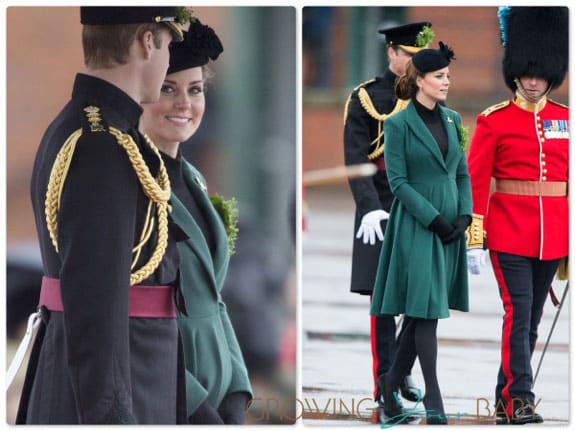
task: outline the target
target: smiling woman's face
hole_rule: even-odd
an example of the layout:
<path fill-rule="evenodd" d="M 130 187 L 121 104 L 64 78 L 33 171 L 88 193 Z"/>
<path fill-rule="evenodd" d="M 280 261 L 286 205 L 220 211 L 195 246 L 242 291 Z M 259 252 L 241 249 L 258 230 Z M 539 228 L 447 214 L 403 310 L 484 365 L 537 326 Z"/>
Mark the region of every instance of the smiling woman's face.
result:
<path fill-rule="evenodd" d="M 160 149 L 167 150 L 171 148 L 188 139 L 195 133 L 201 122 L 205 107 L 204 83 L 202 67 L 196 67 L 169 74 L 165 79 L 161 89 L 161 93 L 159 101 L 155 103 L 143 104 L 144 112 L 140 120 L 141 130 L 147 134 Z"/>

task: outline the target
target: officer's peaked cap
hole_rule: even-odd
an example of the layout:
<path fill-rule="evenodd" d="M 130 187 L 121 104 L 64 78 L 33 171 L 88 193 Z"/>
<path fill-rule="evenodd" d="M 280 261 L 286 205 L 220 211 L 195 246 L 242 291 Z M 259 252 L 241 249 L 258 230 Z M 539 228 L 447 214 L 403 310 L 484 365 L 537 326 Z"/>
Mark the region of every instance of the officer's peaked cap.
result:
<path fill-rule="evenodd" d="M 81 24 L 96 25 L 113 25 L 132 24 L 161 23 L 167 26 L 172 33 L 175 41 L 181 41 L 183 38 L 182 30 L 178 24 L 177 11 L 177 7 L 95 7 L 80 7 Z"/>
<path fill-rule="evenodd" d="M 417 22 L 403 25 L 380 29 L 378 32 L 385 35 L 387 44 L 399 47 L 411 53 L 414 53 L 420 50 L 428 47 L 429 42 L 421 44 L 420 41 L 425 27 L 431 28 L 432 24 L 429 22 Z"/>

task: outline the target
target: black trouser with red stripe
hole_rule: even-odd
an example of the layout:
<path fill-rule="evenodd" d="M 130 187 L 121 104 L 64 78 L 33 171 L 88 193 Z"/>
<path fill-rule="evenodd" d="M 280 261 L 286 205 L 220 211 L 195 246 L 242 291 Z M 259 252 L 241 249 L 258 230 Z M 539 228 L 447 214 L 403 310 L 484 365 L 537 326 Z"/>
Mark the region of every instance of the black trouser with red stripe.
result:
<path fill-rule="evenodd" d="M 397 348 L 396 331 L 396 325 L 394 317 L 390 315 L 382 316 L 373 316 L 372 314 L 370 325 L 371 347 L 373 362 L 374 392 L 374 399 L 378 399 L 378 377 L 388 371 L 394 359 Z"/>
<path fill-rule="evenodd" d="M 399 340 L 404 329 L 406 328 L 407 321 L 404 317 L 401 332 L 396 339 L 396 325 L 394 316 L 387 315 L 381 316 L 370 316 L 370 328 L 371 348 L 373 363 L 372 369 L 374 380 L 374 399 L 377 400 L 379 396 L 378 378 L 389 370 L 395 358 Z M 416 356 L 414 353 L 406 365 L 408 370 L 407 375 L 410 375 Z"/>
<path fill-rule="evenodd" d="M 512 417 L 515 410 L 529 404 L 535 406 L 535 397 L 531 389 L 533 378 L 531 364 L 531 357 L 534 350 L 538 334 L 537 329 L 542 316 L 543 308 L 551 283 L 558 267 L 559 259 L 553 260 L 545 260 L 492 251 L 490 256 L 504 308 L 504 312 L 501 351 L 501 361 L 495 394 L 497 413 L 503 415 L 503 407 L 507 416 Z"/>

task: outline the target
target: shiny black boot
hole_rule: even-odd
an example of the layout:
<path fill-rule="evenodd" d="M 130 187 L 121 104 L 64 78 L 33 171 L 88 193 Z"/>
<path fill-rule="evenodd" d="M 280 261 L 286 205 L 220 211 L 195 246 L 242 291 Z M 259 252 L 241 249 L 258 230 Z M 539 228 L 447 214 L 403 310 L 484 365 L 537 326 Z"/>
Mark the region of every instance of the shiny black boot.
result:
<path fill-rule="evenodd" d="M 413 421 L 416 419 L 405 412 L 398 396 L 398 388 L 393 388 L 388 385 L 386 378 L 386 374 L 382 374 L 378 380 L 379 390 L 381 395 L 378 401 L 383 414 L 380 418 L 380 422 L 389 424 L 408 423 Z"/>
<path fill-rule="evenodd" d="M 421 401 L 421 391 L 415 384 L 413 380 L 409 374 L 402 381 L 400 385 L 400 393 L 403 398 L 409 401 L 414 402 Z"/>

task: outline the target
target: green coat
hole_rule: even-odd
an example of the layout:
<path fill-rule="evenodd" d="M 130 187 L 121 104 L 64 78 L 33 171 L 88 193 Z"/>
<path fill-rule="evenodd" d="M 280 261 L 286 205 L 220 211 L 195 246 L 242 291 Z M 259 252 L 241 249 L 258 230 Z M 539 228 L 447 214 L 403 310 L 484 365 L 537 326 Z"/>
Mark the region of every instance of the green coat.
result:
<path fill-rule="evenodd" d="M 396 198 L 392 205 L 380 256 L 370 311 L 372 315 L 392 314 L 404 314 L 414 317 L 431 319 L 448 317 L 450 308 L 468 312 L 468 285 L 465 238 L 445 246 L 436 234 L 429 230 L 428 226 L 437 215 L 441 214 L 453 223 L 459 215 L 471 215 L 472 207 L 470 184 L 465 155 L 461 149 L 457 125 L 461 124 L 461 118 L 456 112 L 440 106 L 441 115 L 448 138 L 448 152 L 444 161 L 438 145 L 413 105 L 409 104 L 407 108 L 386 120 L 384 124 L 385 148 L 384 155 L 389 183 Z"/>
<path fill-rule="evenodd" d="M 220 293 L 226 276 L 229 260 L 229 252 L 226 232 L 221 218 L 209 199 L 203 176 L 190 164 L 183 159 L 184 177 L 200 209 L 204 214 L 212 230 L 216 245 L 214 255 L 212 256 L 205 238 L 192 216 L 173 193 L 171 199 L 173 220 L 182 228 L 189 238 L 178 243 L 180 255 L 181 284 L 188 316 L 178 314 L 178 323 L 183 343 L 186 373 L 186 391 L 188 415 L 192 414 L 203 401 L 207 400 L 211 406 L 217 409 L 226 394 L 234 392 L 246 392 L 252 394 L 251 387 L 242 354 Z"/>

